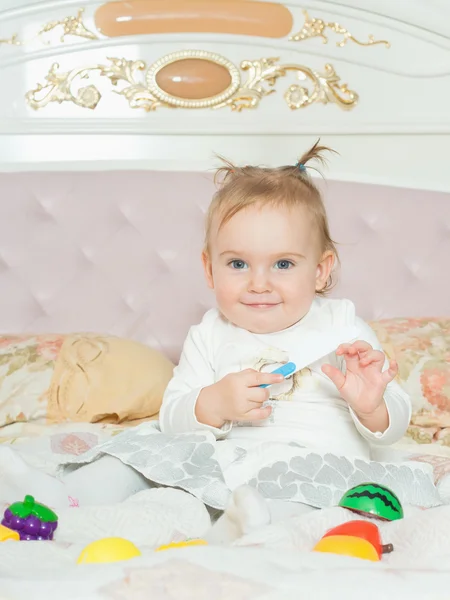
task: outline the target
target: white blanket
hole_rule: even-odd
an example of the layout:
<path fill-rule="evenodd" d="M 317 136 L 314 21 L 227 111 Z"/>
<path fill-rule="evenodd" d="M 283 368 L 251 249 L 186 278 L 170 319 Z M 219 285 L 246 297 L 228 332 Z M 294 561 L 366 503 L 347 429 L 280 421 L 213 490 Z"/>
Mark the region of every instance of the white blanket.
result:
<path fill-rule="evenodd" d="M 161 489 L 142 492 L 120 505 L 108 507 L 72 508 L 60 512 L 55 542 L 11 542 L 0 544 L 0 597 L 17 600 L 38 600 L 79 598 L 85 600 L 141 600 L 228 599 L 237 600 L 268 599 L 272 600 L 333 598 L 346 600 L 392 598 L 448 600 L 450 586 L 450 507 L 446 506 L 427 510 L 409 509 L 404 519 L 393 523 L 379 523 L 384 543 L 394 543 L 394 552 L 383 557 L 380 563 L 312 552 L 313 546 L 330 527 L 356 517 L 347 511 L 339 508 L 326 509 L 260 530 L 240 540 L 228 548 L 209 546 L 177 549 L 155 553 L 155 546 L 185 537 L 205 536 L 209 525 L 208 516 L 202 502 L 179 490 Z M 122 536 L 134 542 L 142 551 L 141 557 L 125 562 L 106 565 L 76 565 L 76 560 L 84 545 L 92 540 L 111 535 Z"/>
<path fill-rule="evenodd" d="M 204 504 L 192 495 L 177 489 L 155 489 L 142 492 L 119 505 L 57 509 L 59 524 L 54 542 L 0 542 L 0 600 L 67 600 L 71 599 L 90 600 L 291 600 L 362 600 L 389 598 L 415 600 L 448 600 L 450 593 L 450 505 L 425 510 L 405 506 L 405 519 L 392 523 L 378 522 L 384 543 L 393 543 L 395 550 L 378 563 L 312 552 L 313 546 L 329 528 L 356 517 L 351 513 L 341 508 L 328 508 L 261 529 L 239 540 L 231 547 L 205 546 L 154 552 L 157 546 L 186 538 L 207 536 L 210 523 Z M 12 433 L 9 448 L 17 448 L 25 459 L 36 468 L 45 468 L 53 474 L 57 465 L 81 454 L 80 449 L 93 448 L 112 436 L 103 427 L 74 425 L 34 428 L 29 437 L 17 436 L 16 428 Z M 76 560 L 84 546 L 91 541 L 108 536 L 122 536 L 134 542 L 141 550 L 142 556 L 131 561 L 102 565 L 77 565 Z M 404 457 L 418 452 L 415 447 L 404 451 Z"/>

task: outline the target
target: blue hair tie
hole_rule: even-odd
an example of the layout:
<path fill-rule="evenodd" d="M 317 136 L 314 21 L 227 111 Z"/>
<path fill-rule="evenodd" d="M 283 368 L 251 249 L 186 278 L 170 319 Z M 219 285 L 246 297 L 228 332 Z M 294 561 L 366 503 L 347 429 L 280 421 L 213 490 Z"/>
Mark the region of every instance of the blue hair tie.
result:
<path fill-rule="evenodd" d="M 306 171 L 306 167 L 305 164 L 301 163 L 302 162 L 297 162 L 295 166 L 297 167 L 299 171 L 304 172 Z"/>

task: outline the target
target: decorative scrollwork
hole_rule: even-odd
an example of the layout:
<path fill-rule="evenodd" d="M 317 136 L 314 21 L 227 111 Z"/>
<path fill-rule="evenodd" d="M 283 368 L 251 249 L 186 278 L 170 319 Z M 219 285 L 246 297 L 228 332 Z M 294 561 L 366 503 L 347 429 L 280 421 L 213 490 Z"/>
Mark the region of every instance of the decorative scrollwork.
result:
<path fill-rule="evenodd" d="M 248 72 L 247 80 L 237 91 L 233 97 L 215 107 L 220 108 L 224 106 L 230 106 L 232 110 L 240 112 L 244 109 L 257 108 L 262 98 L 274 92 L 277 79 L 284 77 L 290 72 L 296 72 L 298 78 L 310 82 L 312 86 L 312 90 L 297 84 L 292 84 L 284 94 L 287 105 L 293 110 L 307 107 L 314 103 L 335 103 L 343 109 L 350 109 L 355 106 L 359 98 L 358 94 L 348 88 L 347 84 L 340 84 L 340 79 L 331 64 L 326 64 L 324 73 L 316 72 L 305 66 L 293 64 L 278 65 L 278 58 L 266 58 L 258 60 L 241 62 L 241 69 Z"/>
<path fill-rule="evenodd" d="M 289 37 L 289 41 L 302 41 L 320 36 L 324 44 L 328 43 L 328 38 L 325 32 L 328 29 L 337 34 L 343 35 L 343 40 L 336 42 L 337 47 L 341 47 L 346 46 L 347 42 L 351 41 L 360 46 L 366 46 L 383 45 L 387 48 L 390 48 L 390 43 L 386 40 L 375 40 L 374 35 L 368 35 L 368 42 L 363 42 L 357 39 L 343 26 L 336 22 L 328 22 L 321 19 L 310 17 L 307 10 L 303 10 L 304 19 L 305 19 L 302 29 L 297 33 Z"/>
<path fill-rule="evenodd" d="M 26 41 L 20 41 L 19 37 L 17 33 L 8 39 L 0 39 L 0 45 L 9 45 L 22 46 L 37 38 L 40 39 L 43 44 L 49 45 L 51 43 L 44 36 L 51 31 L 52 31 L 59 27 L 62 27 L 62 31 L 59 42 L 64 43 L 67 36 L 81 37 L 82 38 L 92 40 L 98 39 L 97 34 L 88 29 L 83 22 L 83 17 L 84 9 L 80 8 L 78 11 L 76 16 L 69 16 L 62 19 L 50 21 L 43 26 L 33 37 Z"/>
<path fill-rule="evenodd" d="M 0 38 L 0 45 L 6 45 L 19 46 L 23 43 L 20 42 L 17 32 L 9 38 Z"/>
<path fill-rule="evenodd" d="M 110 64 L 78 68 L 68 72 L 58 72 L 59 64 L 54 62 L 45 78 L 46 84 L 37 83 L 36 88 L 27 92 L 26 99 L 29 105 L 35 110 L 43 108 L 53 101 L 60 104 L 64 102 L 71 102 L 83 108 L 95 109 L 101 98 L 101 94 L 97 87 L 93 84 L 80 88 L 74 93 L 72 86 L 78 80 L 88 79 L 91 74 L 97 71 L 99 75 L 108 78 L 115 87 L 120 80 L 130 84 L 120 90 L 113 90 L 118 94 L 123 95 L 127 100 L 131 108 L 142 108 L 148 111 L 156 109 L 161 104 L 159 100 L 155 98 L 144 84 L 136 80 L 137 72 L 145 70 L 146 66 L 143 61 L 131 61 L 115 58 L 109 58 Z"/>
<path fill-rule="evenodd" d="M 324 72 L 317 72 L 303 65 L 291 64 L 278 64 L 279 58 L 265 58 L 257 60 L 244 60 L 239 67 L 247 74 L 246 82 L 240 82 L 236 90 L 228 99 L 209 102 L 208 106 L 215 109 L 228 107 L 237 112 L 257 108 L 264 97 L 275 92 L 276 81 L 293 71 L 299 80 L 305 81 L 305 85 L 292 84 L 283 95 L 289 108 L 294 110 L 307 107 L 315 103 L 333 103 L 345 110 L 354 108 L 359 98 L 358 94 L 348 88 L 347 84 L 342 84 L 332 65 L 326 63 Z M 26 100 L 33 109 L 41 109 L 52 102 L 71 102 L 83 108 L 95 109 L 101 98 L 101 93 L 94 83 L 77 89 L 75 84 L 96 74 L 109 79 L 117 94 L 125 97 L 130 107 L 152 111 L 159 107 L 173 108 L 180 106 L 179 99 L 171 100 L 169 95 L 165 101 L 155 95 L 152 87 L 148 85 L 146 78 L 138 75 L 147 69 L 144 61 L 133 61 L 122 58 L 108 58 L 109 64 L 105 65 L 100 64 L 79 68 L 66 72 L 59 72 L 59 63 L 54 63 L 45 78 L 45 84 L 38 83 L 35 88 L 27 92 Z M 120 81 L 126 85 L 119 88 Z"/>

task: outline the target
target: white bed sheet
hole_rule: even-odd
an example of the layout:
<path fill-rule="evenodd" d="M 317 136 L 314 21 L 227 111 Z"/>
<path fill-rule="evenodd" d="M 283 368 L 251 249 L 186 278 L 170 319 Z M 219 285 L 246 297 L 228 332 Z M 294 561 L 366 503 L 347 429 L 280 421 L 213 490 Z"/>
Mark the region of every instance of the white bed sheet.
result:
<path fill-rule="evenodd" d="M 207 536 L 209 517 L 203 504 L 191 495 L 177 489 L 152 489 L 140 493 L 121 504 L 101 507 L 73 507 L 58 511 L 59 525 L 53 542 L 26 543 L 8 542 L 0 544 L 0 598 L 19 600 L 64 599 L 170 599 L 183 600 L 189 598 L 248 600 L 259 598 L 267 600 L 310 598 L 395 598 L 448 600 L 450 582 L 450 504 L 427 510 L 407 507 L 404 520 L 391 523 L 379 523 L 384 543 L 394 543 L 395 551 L 377 563 L 312 552 L 313 546 L 329 528 L 355 517 L 346 510 L 338 508 L 326 509 L 262 529 L 242 538 L 231 547 L 212 546 L 184 548 L 157 553 L 155 547 L 187 538 Z M 1 431 L 0 442 L 9 444 L 36 468 L 56 473 L 58 465 L 67 454 L 76 454 L 120 432 L 122 427 L 81 424 L 50 426 L 35 424 L 12 425 Z M 142 556 L 131 561 L 105 565 L 77 565 L 76 560 L 83 547 L 92 540 L 113 535 L 130 539 L 141 549 Z"/>
<path fill-rule="evenodd" d="M 56 541 L 47 543 L 5 543 L 0 545 L 0 576 L 2 584 L 1 598 L 41 600 L 45 598 L 122 599 L 138 600 L 150 598 L 183 600 L 189 598 L 230 598 L 234 600 L 304 598 L 420 598 L 447 599 L 450 582 L 450 506 L 425 511 L 413 510 L 401 521 L 380 526 L 384 541 L 394 543 L 395 551 L 378 563 L 312 552 L 313 545 L 328 528 L 353 517 L 342 508 L 329 509 L 266 528 L 240 540 L 236 547 L 209 546 L 185 548 L 156 553 L 155 546 L 177 538 L 204 534 L 207 522 L 202 503 L 178 490 L 148 490 L 117 506 L 66 509 L 60 512 L 60 525 Z M 130 561 L 106 565 L 77 565 L 76 560 L 84 545 L 96 538 L 118 534 L 136 543 L 143 555 Z"/>

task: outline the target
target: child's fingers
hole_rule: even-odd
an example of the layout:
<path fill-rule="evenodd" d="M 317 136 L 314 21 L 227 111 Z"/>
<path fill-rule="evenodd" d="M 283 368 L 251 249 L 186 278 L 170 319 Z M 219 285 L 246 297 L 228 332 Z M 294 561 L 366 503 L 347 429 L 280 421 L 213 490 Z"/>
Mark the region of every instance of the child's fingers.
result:
<path fill-rule="evenodd" d="M 371 345 L 367 342 L 366 341 L 358 340 L 352 344 L 352 349 L 359 353 L 366 352 L 367 352 L 373 349 Z"/>
<path fill-rule="evenodd" d="M 342 388 L 345 382 L 345 377 L 343 373 L 338 369 L 328 364 L 322 365 L 322 371 L 336 386 L 339 391 Z"/>
<path fill-rule="evenodd" d="M 370 350 L 365 353 L 361 356 L 360 361 L 361 366 L 367 366 L 372 363 L 380 363 L 381 367 L 383 366 L 385 361 L 385 357 L 384 353 L 378 350 Z"/>
<path fill-rule="evenodd" d="M 354 348 L 352 344 L 343 344 L 337 349 L 336 354 L 342 356 L 345 361 L 347 366 L 354 365 L 359 363 L 360 357 L 359 353 L 356 348 Z"/>
<path fill-rule="evenodd" d="M 267 388 L 253 387 L 247 390 L 247 398 L 249 402 L 261 405 L 269 399 L 270 393 Z"/>
<path fill-rule="evenodd" d="M 367 342 L 359 340 L 355 342 L 350 344 L 349 343 L 341 344 L 336 351 L 336 354 L 340 355 L 349 354 L 350 356 L 365 352 L 372 350 L 372 346 Z"/>
<path fill-rule="evenodd" d="M 348 343 L 344 343 L 344 344 L 339 345 L 336 351 L 337 356 L 338 355 L 342 355 L 348 352 L 352 344 Z"/>
<path fill-rule="evenodd" d="M 360 358 L 359 354 L 356 352 L 352 354 L 347 353 L 343 356 L 346 366 L 348 370 L 353 370 L 360 365 Z"/>
<path fill-rule="evenodd" d="M 265 407 L 252 409 L 245 414 L 245 420 L 252 421 L 257 421 L 264 420 L 270 417 L 272 410 L 272 406 L 267 406 Z"/>
<path fill-rule="evenodd" d="M 273 385 L 282 382 L 284 379 L 283 375 L 279 374 L 265 373 L 250 369 L 247 369 L 241 373 L 245 383 L 248 387 L 258 387 L 261 385 Z"/>
<path fill-rule="evenodd" d="M 392 381 L 397 376 L 398 372 L 398 365 L 396 361 L 392 359 L 389 363 L 389 368 L 382 373 L 383 381 L 384 381 L 386 385 Z"/>

